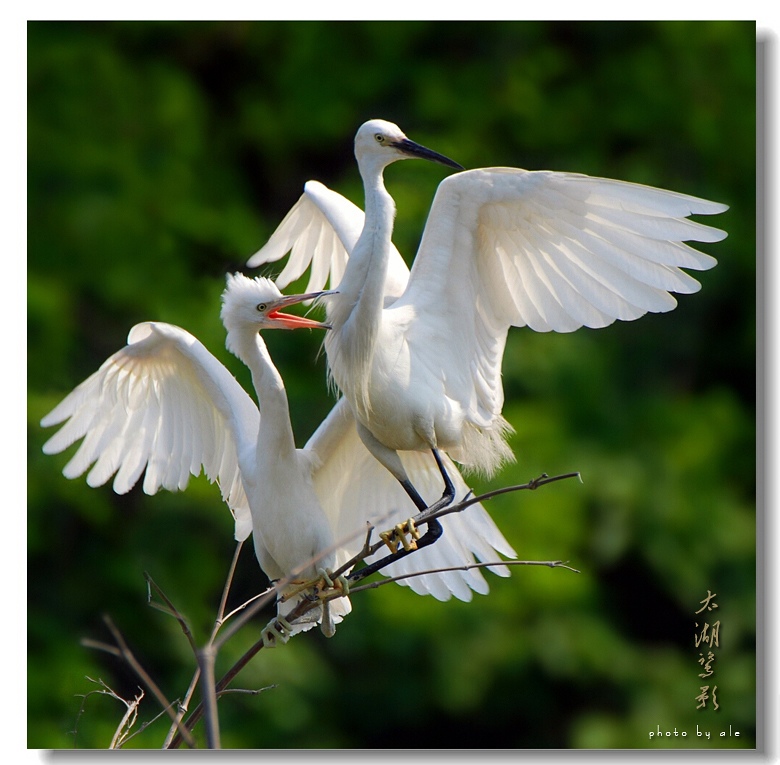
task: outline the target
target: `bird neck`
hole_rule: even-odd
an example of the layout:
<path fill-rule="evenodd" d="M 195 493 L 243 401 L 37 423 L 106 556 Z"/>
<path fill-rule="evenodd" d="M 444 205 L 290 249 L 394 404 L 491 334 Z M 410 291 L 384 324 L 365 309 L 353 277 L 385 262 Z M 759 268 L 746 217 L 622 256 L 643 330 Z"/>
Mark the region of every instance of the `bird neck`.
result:
<path fill-rule="evenodd" d="M 249 329 L 242 329 L 229 332 L 227 346 L 250 370 L 257 397 L 261 415 L 258 438 L 258 452 L 275 453 L 283 457 L 295 451 L 294 437 L 289 415 L 289 407 L 284 383 L 270 356 L 265 342 L 257 331 Z"/>
<path fill-rule="evenodd" d="M 329 301 L 328 318 L 333 327 L 325 339 L 331 377 L 359 410 L 369 408 L 368 395 L 368 381 L 377 336 L 381 325 L 386 276 L 389 262 L 395 207 L 393 200 L 384 187 L 381 167 L 373 168 L 361 167 L 365 193 L 365 213 L 364 226 L 351 254 L 345 273 L 339 285 L 339 299 Z"/>

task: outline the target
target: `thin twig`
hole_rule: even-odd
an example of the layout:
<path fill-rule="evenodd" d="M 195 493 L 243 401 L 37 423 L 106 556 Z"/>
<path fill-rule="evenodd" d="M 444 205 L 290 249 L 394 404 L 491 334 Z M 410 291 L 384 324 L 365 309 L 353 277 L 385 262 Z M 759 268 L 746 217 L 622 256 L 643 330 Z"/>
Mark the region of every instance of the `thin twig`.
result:
<path fill-rule="evenodd" d="M 231 563 L 226 579 L 220 603 L 217 617 L 212 634 L 213 637 L 227 617 L 224 616 L 228 597 L 237 565 L 238 560 L 243 546 L 243 540 L 237 542 L 236 548 Z"/>
<path fill-rule="evenodd" d="M 220 626 L 234 616 L 247 608 L 255 601 L 262 597 L 275 593 L 275 589 L 271 587 L 264 591 L 250 598 L 227 614 L 220 624 Z"/>
<path fill-rule="evenodd" d="M 163 708 L 169 710 L 169 716 L 174 720 L 176 716 L 171 709 L 171 705 L 155 682 L 137 660 L 109 615 L 104 615 L 103 619 L 115 640 L 119 649 L 121 656 L 139 677 L 144 684 L 152 693 Z M 183 726 L 179 726 L 180 731 L 189 747 L 194 746 L 194 742 L 189 731 Z"/>
<path fill-rule="evenodd" d="M 140 693 L 134 698 L 132 702 L 122 699 L 115 694 L 113 695 L 123 701 L 127 707 L 126 712 L 119 724 L 110 744 L 109 748 L 113 750 L 121 747 L 127 738 L 130 729 L 134 724 L 137 719 L 138 713 L 138 706 L 144 695 L 143 689 L 139 689 Z"/>
<path fill-rule="evenodd" d="M 85 647 L 103 651 L 112 655 L 118 658 L 122 658 L 122 652 L 115 646 L 88 638 L 82 638 L 79 643 Z"/>
<path fill-rule="evenodd" d="M 170 743 L 177 734 L 180 736 L 179 732 L 181 728 L 186 728 L 183 723 L 183 719 L 188 710 L 189 705 L 200 677 L 200 667 L 197 665 L 195 671 L 184 697 L 178 704 L 177 711 L 163 744 L 162 748 L 165 749 L 169 747 Z"/>
<path fill-rule="evenodd" d="M 387 578 L 350 588 L 350 595 L 366 590 L 375 589 L 386 584 L 424 575 L 456 571 L 465 571 L 475 568 L 489 568 L 503 565 L 510 566 L 542 566 L 552 568 L 563 568 L 576 573 L 582 573 L 577 569 L 573 568 L 563 561 L 534 561 L 501 560 L 492 562 L 478 562 L 456 566 L 420 571 Z"/>
<path fill-rule="evenodd" d="M 258 695 L 264 691 L 276 689 L 279 684 L 273 684 L 259 689 L 243 689 L 239 688 L 233 689 L 228 688 L 221 691 L 216 695 L 220 698 L 225 695 L 231 694 L 235 694 Z"/>
<path fill-rule="evenodd" d="M 490 491 L 478 496 L 467 497 L 456 505 L 450 505 L 431 515 L 430 518 L 435 518 L 455 512 L 460 512 L 477 503 L 489 500 L 495 497 L 506 493 L 524 490 L 534 490 L 548 484 L 563 480 L 578 478 L 582 482 L 581 474 L 577 471 L 550 477 L 546 474 L 543 474 L 537 478 L 532 480 L 525 484 L 504 487 Z"/>
<path fill-rule="evenodd" d="M 146 728 L 153 724 L 159 719 L 164 716 L 169 716 L 169 712 L 168 709 L 164 709 L 151 719 L 142 723 L 136 731 L 126 736 L 123 743 L 128 743 L 126 742 L 143 732 Z M 175 700 L 172 705 L 178 705 L 178 700 Z"/>
<path fill-rule="evenodd" d="M 148 601 L 149 605 L 157 609 L 174 617 L 179 624 L 194 653 L 197 653 L 197 647 L 189 625 L 184 617 L 178 610 L 162 589 L 156 583 L 148 572 L 144 572 L 144 577 L 146 580 L 149 590 Z M 151 597 L 151 593 L 152 589 L 164 601 L 165 605 L 163 606 L 153 601 Z"/>
<path fill-rule="evenodd" d="M 535 490 L 540 487 L 558 481 L 576 477 L 581 480 L 580 472 L 572 472 L 551 477 L 547 474 L 543 474 L 527 483 L 493 490 L 477 496 L 470 493 L 461 501 L 444 507 L 430 514 L 423 512 L 413 519 L 422 524 L 448 514 L 461 512 L 473 505 L 493 498 L 502 494 L 524 490 Z M 335 572 L 334 577 L 343 574 L 349 564 L 354 564 L 375 553 L 385 545 L 384 541 L 379 541 L 370 546 L 367 539 L 362 552 Z M 363 578 L 359 569 L 347 577 L 359 580 Z M 391 553 L 387 558 L 386 566 L 391 564 L 394 560 Z"/>
<path fill-rule="evenodd" d="M 78 723 L 85 708 L 86 700 L 93 694 L 107 695 L 121 702 L 127 708 L 117 727 L 109 745 L 109 749 L 118 749 L 135 734 L 128 735 L 130 730 L 137 720 L 139 705 L 144 696 L 144 691 L 139 688 L 139 694 L 131 702 L 120 696 L 100 678 L 96 680 L 86 675 L 88 681 L 100 686 L 100 688 L 81 695 L 83 700 L 77 716 L 76 727 L 73 732 L 75 737 L 77 733 Z"/>

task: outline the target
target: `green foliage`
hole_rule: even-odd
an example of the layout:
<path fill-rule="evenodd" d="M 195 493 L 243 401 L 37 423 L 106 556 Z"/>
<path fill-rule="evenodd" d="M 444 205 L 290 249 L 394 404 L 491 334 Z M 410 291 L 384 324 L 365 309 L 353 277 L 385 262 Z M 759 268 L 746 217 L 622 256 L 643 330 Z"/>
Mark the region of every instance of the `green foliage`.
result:
<path fill-rule="evenodd" d="M 353 597 L 354 611 L 330 642 L 311 632 L 276 651 L 262 651 L 236 681 L 238 687 L 278 686 L 257 696 L 230 695 L 220 702 L 223 744 L 232 747 L 397 747 L 435 748 L 753 746 L 755 733 L 755 28 L 749 23 L 426 23 L 155 23 L 31 23 L 28 27 L 28 451 L 28 746 L 37 748 L 106 747 L 124 710 L 114 699 L 92 694 L 77 724 L 81 695 L 96 689 L 85 677 L 101 678 L 127 699 L 136 694 L 139 680 L 113 657 L 81 647 L 80 638 L 108 639 L 101 615 L 109 612 L 144 665 L 172 700 L 184 692 L 194 661 L 175 621 L 145 605 L 145 569 L 187 615 L 202 643 L 214 614 L 232 552 L 232 522 L 215 489 L 201 477 L 182 495 L 118 495 L 61 477 L 67 455 L 43 457 L 40 417 L 122 345 L 132 324 L 151 319 L 174 322 L 193 332 L 249 387 L 249 376 L 226 351 L 218 311 L 225 270 L 240 268 L 274 229 L 310 177 L 321 180 L 359 203 L 362 195 L 350 148 L 354 130 L 370 116 L 395 120 L 414 138 L 470 166 L 504 165 L 577 171 L 658 185 L 731 204 L 719 221 L 730 238 L 705 248 L 720 260 L 697 295 L 683 296 L 675 312 L 563 337 L 512 330 L 504 362 L 505 414 L 517 431 L 511 443 L 518 460 L 489 482 L 474 477 L 476 491 L 519 483 L 539 474 L 580 470 L 584 479 L 493 499 L 488 508 L 522 560 L 568 559 L 582 574 L 538 567 L 514 568 L 508 580 L 488 575 L 492 592 L 466 603 L 441 603 L 393 585 Z M 294 430 L 302 444 L 332 406 L 315 335 L 286 333 L 266 338 L 289 389 Z M 399 207 L 395 243 L 411 259 L 442 168 L 405 162 L 386 174 Z M 695 710 L 700 684 L 693 616 L 708 589 L 718 594 L 721 642 L 715 666 L 720 710 Z M 236 603 L 265 586 L 249 550 L 238 568 Z M 218 674 L 256 638 L 262 618 L 220 656 Z M 167 724 L 158 721 L 127 746 L 161 746 Z M 741 730 L 741 738 L 697 740 L 695 727 Z M 687 739 L 649 738 L 656 727 L 688 731 Z M 149 720 L 159 711 L 147 693 L 140 720 Z"/>

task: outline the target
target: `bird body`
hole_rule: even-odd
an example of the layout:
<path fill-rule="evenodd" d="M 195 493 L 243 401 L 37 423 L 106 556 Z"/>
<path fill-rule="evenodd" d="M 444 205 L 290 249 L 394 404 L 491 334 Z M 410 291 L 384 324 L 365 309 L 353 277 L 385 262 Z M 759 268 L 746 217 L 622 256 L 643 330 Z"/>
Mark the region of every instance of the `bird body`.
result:
<path fill-rule="evenodd" d="M 717 261 L 683 243 L 687 240 L 714 242 L 726 236 L 725 232 L 686 219 L 690 214 L 716 214 L 728 209 L 725 205 L 651 187 L 575 174 L 499 167 L 457 172 L 439 184 L 410 274 L 391 242 L 395 206 L 383 183 L 382 170 L 396 160 L 420 157 L 457 167 L 456 163 L 410 142 L 396 125 L 375 119 L 361 126 L 355 137 L 355 154 L 365 190 L 365 214 L 361 228 L 357 208 L 317 182 L 307 182 L 304 195 L 265 245 L 247 262 L 250 267 L 277 260 L 291 249 L 290 260 L 276 282 L 283 287 L 311 266 L 310 288 L 321 288 L 327 281 L 340 292 L 326 306 L 332 329 L 325 339 L 330 375 L 351 405 L 366 447 L 402 482 L 406 479 L 397 454 L 407 450 L 443 449 L 467 467 L 490 474 L 512 454 L 504 439 L 511 429 L 502 416 L 501 366 L 509 326 L 527 326 L 538 331 L 570 332 L 582 326 L 595 328 L 676 307 L 671 292 L 691 293 L 701 286 L 681 268 L 708 269 Z"/>
<path fill-rule="evenodd" d="M 241 443 L 238 453 L 238 467 L 250 509 L 256 508 L 252 514 L 255 551 L 261 566 L 271 580 L 283 580 L 296 571 L 293 584 L 315 579 L 318 569 L 335 567 L 335 536 L 314 489 L 312 475 L 315 464 L 312 454 L 296 447 L 289 415 L 288 399 L 282 378 L 272 361 L 265 342 L 257 330 L 258 307 L 279 296 L 269 297 L 263 292 L 273 284 L 258 282 L 236 274 L 231 278 L 223 300 L 222 317 L 228 331 L 226 345 L 249 368 L 262 411 L 255 440 Z"/>

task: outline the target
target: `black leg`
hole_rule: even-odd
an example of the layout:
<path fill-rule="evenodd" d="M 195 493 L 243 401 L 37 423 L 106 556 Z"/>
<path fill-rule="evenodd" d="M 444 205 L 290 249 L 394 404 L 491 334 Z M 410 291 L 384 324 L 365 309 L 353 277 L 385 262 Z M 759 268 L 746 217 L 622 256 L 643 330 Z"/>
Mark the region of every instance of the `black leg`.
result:
<path fill-rule="evenodd" d="M 445 468 L 440 455 L 437 449 L 433 447 L 432 452 L 445 484 L 444 492 L 439 500 L 435 503 L 421 512 L 417 520 L 422 521 L 427 516 L 451 504 L 455 497 L 455 487 Z"/>
<path fill-rule="evenodd" d="M 414 549 L 405 549 L 391 554 L 350 574 L 347 578 L 354 583 L 380 570 L 391 563 L 417 550 L 434 543 L 444 533 L 441 525 L 437 519 L 425 520 L 432 514 L 451 503 L 455 497 L 455 488 L 444 466 L 438 450 L 434 448 L 432 452 L 445 484 L 444 492 L 439 500 L 431 506 L 427 506 L 410 481 L 402 481 L 401 484 L 420 512 L 413 520 L 417 523 L 427 523 L 428 527 L 425 534 L 417 541 Z"/>
<path fill-rule="evenodd" d="M 421 513 L 425 512 L 427 510 L 427 506 L 425 502 L 408 479 L 400 482 L 401 485 L 407 493 Z"/>

